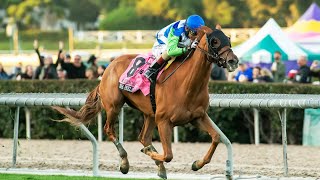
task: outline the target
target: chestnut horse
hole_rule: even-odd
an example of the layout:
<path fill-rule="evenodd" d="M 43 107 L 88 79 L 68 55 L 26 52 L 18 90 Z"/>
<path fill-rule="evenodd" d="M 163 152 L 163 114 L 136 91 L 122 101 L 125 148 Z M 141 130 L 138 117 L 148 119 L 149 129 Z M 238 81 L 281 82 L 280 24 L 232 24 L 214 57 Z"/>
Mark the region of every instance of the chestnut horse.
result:
<path fill-rule="evenodd" d="M 177 60 L 166 70 L 162 74 L 156 84 L 155 97 L 157 106 L 155 114 L 152 108 L 150 101 L 150 96 L 144 96 L 141 91 L 134 93 L 127 92 L 119 89 L 119 78 L 127 68 L 131 61 L 137 55 L 124 55 L 119 57 L 112 62 L 105 71 L 100 83 L 89 95 L 84 106 L 78 111 L 67 109 L 60 107 L 52 107 L 68 117 L 61 121 L 67 121 L 75 125 L 82 123 L 86 124 L 90 122 L 103 107 L 106 110 L 107 118 L 104 130 L 108 137 L 116 146 L 122 159 L 120 167 L 121 172 L 125 174 L 129 171 L 129 164 L 126 151 L 117 139 L 114 128 L 115 122 L 121 109 L 125 103 L 126 103 L 144 113 L 144 122 L 143 127 L 139 136 L 139 140 L 144 147 L 141 151 L 148 155 L 155 161 L 159 168 L 158 175 L 163 178 L 166 178 L 166 171 L 163 162 L 170 162 L 173 157 L 171 143 L 173 127 L 179 125 L 183 125 L 187 123 L 191 123 L 209 134 L 212 139 L 211 145 L 206 155 L 201 159 L 194 162 L 192 166 L 192 170 L 198 170 L 208 163 L 209 163 L 220 140 L 220 137 L 211 124 L 211 120 L 206 112 L 209 106 L 209 97 L 208 86 L 210 74 L 212 68 L 211 64 L 215 63 L 228 69 L 228 71 L 234 71 L 238 65 L 238 58 L 232 51 L 229 38 L 221 31 L 217 29 L 213 30 L 203 25 L 197 32 L 198 47 L 191 53 L 189 58 L 181 65 L 181 61 Z M 152 132 L 157 126 L 163 149 L 163 154 L 159 154 L 152 145 Z M 176 72 L 163 82 L 166 77 L 170 75 L 174 71 Z"/>

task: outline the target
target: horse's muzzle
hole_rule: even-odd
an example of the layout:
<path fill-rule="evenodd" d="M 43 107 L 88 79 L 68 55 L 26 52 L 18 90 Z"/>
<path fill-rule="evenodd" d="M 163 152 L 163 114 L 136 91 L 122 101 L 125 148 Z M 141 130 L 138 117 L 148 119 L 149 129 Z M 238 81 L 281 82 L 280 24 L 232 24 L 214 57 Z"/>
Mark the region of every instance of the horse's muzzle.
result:
<path fill-rule="evenodd" d="M 235 71 L 238 67 L 238 61 L 239 63 L 238 59 L 231 59 L 227 61 L 227 69 L 230 73 L 231 72 Z"/>

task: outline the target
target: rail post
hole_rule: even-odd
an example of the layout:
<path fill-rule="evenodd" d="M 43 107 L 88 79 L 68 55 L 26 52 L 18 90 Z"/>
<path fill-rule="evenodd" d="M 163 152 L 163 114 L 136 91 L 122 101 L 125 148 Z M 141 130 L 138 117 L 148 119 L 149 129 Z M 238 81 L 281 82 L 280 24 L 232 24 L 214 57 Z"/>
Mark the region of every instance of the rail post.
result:
<path fill-rule="evenodd" d="M 14 125 L 14 129 L 13 146 L 13 157 L 12 166 L 14 169 L 16 165 L 17 153 L 18 139 L 19 125 L 19 118 L 20 108 L 19 105 L 16 109 L 15 114 Z"/>

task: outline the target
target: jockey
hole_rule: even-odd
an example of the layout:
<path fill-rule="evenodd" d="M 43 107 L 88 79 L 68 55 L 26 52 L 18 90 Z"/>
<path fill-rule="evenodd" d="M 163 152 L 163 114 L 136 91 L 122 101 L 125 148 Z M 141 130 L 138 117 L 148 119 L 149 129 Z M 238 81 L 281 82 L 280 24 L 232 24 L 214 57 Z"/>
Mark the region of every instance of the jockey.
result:
<path fill-rule="evenodd" d="M 153 46 L 152 50 L 152 54 L 156 57 L 157 61 L 153 62 L 149 68 L 145 71 L 144 76 L 148 78 L 151 82 L 151 77 L 161 68 L 163 63 L 168 60 L 172 57 L 176 57 L 181 55 L 188 51 L 188 50 L 192 48 L 196 48 L 198 42 L 194 41 L 191 45 L 191 39 L 197 35 L 197 29 L 205 25 L 204 20 L 198 15 L 191 15 L 185 20 L 177 21 L 165 27 L 159 31 L 156 35 L 156 41 Z"/>

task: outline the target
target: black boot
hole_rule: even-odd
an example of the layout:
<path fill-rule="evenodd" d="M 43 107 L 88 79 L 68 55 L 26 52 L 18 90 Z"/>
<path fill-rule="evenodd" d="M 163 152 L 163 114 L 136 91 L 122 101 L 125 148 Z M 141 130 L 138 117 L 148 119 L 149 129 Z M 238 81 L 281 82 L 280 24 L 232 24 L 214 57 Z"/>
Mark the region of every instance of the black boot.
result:
<path fill-rule="evenodd" d="M 151 83 L 155 78 L 156 80 L 156 77 L 153 77 L 157 75 L 161 68 L 164 62 L 165 62 L 161 56 L 159 59 L 152 64 L 151 65 L 144 73 L 144 76 L 150 80 Z"/>

